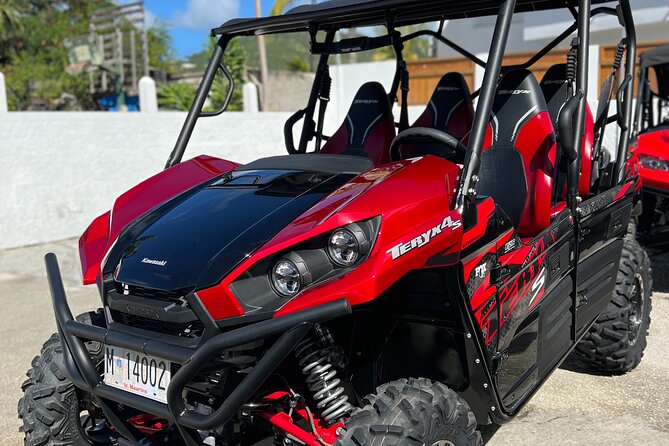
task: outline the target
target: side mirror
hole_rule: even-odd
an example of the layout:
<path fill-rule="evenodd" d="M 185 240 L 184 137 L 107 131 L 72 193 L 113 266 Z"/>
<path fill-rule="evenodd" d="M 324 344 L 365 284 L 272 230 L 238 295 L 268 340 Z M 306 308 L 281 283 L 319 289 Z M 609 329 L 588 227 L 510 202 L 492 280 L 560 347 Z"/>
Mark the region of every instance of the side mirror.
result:
<path fill-rule="evenodd" d="M 578 156 L 577 145 L 577 138 L 575 134 L 575 120 L 580 103 L 582 98 L 582 94 L 578 94 L 573 96 L 565 103 L 560 111 L 558 118 L 559 146 L 562 153 L 570 162 L 576 160 Z"/>

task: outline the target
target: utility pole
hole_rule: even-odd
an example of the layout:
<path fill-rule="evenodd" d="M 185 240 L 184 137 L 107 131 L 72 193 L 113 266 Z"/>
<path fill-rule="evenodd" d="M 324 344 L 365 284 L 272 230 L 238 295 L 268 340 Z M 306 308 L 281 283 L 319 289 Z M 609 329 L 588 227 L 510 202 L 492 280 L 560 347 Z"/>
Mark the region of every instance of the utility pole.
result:
<path fill-rule="evenodd" d="M 260 70 L 260 78 L 262 85 L 262 94 L 261 99 L 262 107 L 262 111 L 269 111 L 269 77 L 266 50 L 264 35 L 259 35 L 258 38 Z M 255 0 L 256 12 L 256 17 L 262 17 L 262 13 L 261 0 Z"/>

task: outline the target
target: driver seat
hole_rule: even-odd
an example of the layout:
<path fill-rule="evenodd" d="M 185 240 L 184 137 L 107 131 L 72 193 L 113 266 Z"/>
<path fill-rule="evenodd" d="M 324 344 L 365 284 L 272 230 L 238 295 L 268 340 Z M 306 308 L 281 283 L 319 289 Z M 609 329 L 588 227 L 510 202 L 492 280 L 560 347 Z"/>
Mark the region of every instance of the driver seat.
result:
<path fill-rule="evenodd" d="M 444 75 L 440 80 L 426 108 L 410 128 L 432 128 L 449 134 L 462 142 L 466 139 L 472 127 L 474 116 L 473 100 L 469 88 L 463 75 L 457 72 L 451 72 Z M 451 149 L 444 148 L 441 144 L 416 145 L 412 144 L 405 144 L 399 147 L 399 159 L 407 159 L 428 153 L 438 154 L 446 151 L 445 155 L 450 155 Z"/>
<path fill-rule="evenodd" d="M 390 162 L 389 150 L 391 143 L 396 136 L 394 118 L 390 101 L 384 88 L 379 82 L 370 82 L 365 84 L 360 88 L 355 97 L 344 122 L 319 152 L 325 154 L 337 154 L 367 157 L 377 166 Z"/>

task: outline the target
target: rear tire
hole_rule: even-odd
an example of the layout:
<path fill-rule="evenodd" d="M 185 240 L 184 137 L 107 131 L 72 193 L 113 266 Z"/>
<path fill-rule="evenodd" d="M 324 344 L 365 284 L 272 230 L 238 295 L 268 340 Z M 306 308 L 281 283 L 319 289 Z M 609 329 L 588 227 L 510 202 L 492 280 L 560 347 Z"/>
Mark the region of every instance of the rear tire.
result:
<path fill-rule="evenodd" d="M 636 217 L 632 217 L 629 222 L 627 230 L 626 239 L 632 241 L 636 240 L 637 236 L 638 228 L 638 222 Z"/>
<path fill-rule="evenodd" d="M 33 359 L 31 368 L 27 373 L 28 379 L 21 385 L 24 395 L 18 402 L 18 416 L 24 422 L 20 430 L 25 434 L 24 445 L 29 446 L 74 446 L 111 445 L 116 443 L 102 430 L 95 431 L 99 434 L 91 438 L 92 431 L 88 431 L 82 426 L 83 396 L 66 376 L 63 361 L 63 353 L 60 337 L 55 333 L 43 346 L 41 354 Z M 104 324 L 104 316 L 100 313 L 86 313 L 76 319 L 82 322 L 97 325 Z M 87 343 L 90 354 L 102 356 L 102 351 L 100 343 Z"/>
<path fill-rule="evenodd" d="M 576 346 L 575 351 L 580 360 L 590 368 L 599 372 L 621 374 L 633 370 L 641 361 L 647 342 L 648 331 L 650 324 L 652 278 L 650 260 L 647 253 L 636 241 L 627 239 L 624 242 L 620 265 L 612 300 L 580 343 Z"/>
<path fill-rule="evenodd" d="M 392 445 L 478 446 L 482 444 L 481 434 L 476 430 L 477 426 L 476 418 L 465 401 L 443 384 L 421 378 L 419 379 L 403 379 L 385 384 L 377 388 L 377 394 L 365 397 L 363 407 L 356 410 L 346 424 L 347 431 L 337 441 L 337 446 Z"/>

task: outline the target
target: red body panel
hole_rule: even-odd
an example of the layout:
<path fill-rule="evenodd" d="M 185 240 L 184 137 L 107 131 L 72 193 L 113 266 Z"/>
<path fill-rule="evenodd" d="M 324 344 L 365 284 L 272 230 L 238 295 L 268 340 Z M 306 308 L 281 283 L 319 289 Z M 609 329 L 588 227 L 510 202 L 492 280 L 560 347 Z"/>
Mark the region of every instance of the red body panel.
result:
<path fill-rule="evenodd" d="M 117 199 L 111 212 L 97 218 L 86 231 L 80 239 L 79 244 L 84 284 L 92 284 L 99 273 L 102 261 L 105 255 L 123 228 L 148 211 L 171 198 L 195 186 L 231 170 L 240 164 L 203 155 L 177 165 L 161 172 L 139 184 L 122 195 Z"/>
<path fill-rule="evenodd" d="M 106 251 L 107 246 L 110 221 L 110 211 L 96 218 L 86 230 L 79 240 L 79 250 L 80 260 L 82 268 L 83 280 L 84 285 L 95 284 L 97 276 L 100 270 L 100 265 Z"/>
<path fill-rule="evenodd" d="M 657 158 L 669 161 L 669 129 L 662 129 L 664 130 L 649 131 L 638 136 L 637 142 L 636 146 L 632 148 L 633 158 L 629 161 L 638 165 L 641 178 L 642 186 L 647 186 L 666 191 L 669 191 L 669 172 L 661 170 L 655 170 L 646 168 L 638 164 L 639 156 L 643 155 Z"/>
<path fill-rule="evenodd" d="M 582 157 L 581 174 L 579 182 L 579 194 L 583 199 L 588 198 L 591 194 L 592 165 L 594 137 L 594 118 L 589 106 L 588 104 L 586 107 L 586 112 L 585 133 L 582 140 Z"/>
<path fill-rule="evenodd" d="M 376 168 L 361 175 L 328 196 L 289 225 L 246 261 L 241 264 L 217 286 L 196 293 L 215 320 L 242 314 L 233 305 L 236 300 L 229 285 L 259 260 L 308 239 L 354 222 L 382 216 L 381 229 L 368 259 L 351 272 L 314 287 L 306 289 L 277 312 L 278 316 L 346 297 L 353 306 L 373 300 L 410 270 L 428 266 L 439 266 L 457 263 L 462 241 L 461 217 L 457 211 L 451 211 L 453 194 L 460 168 L 456 165 L 440 158 L 430 156 L 412 161 L 404 161 Z M 430 232 L 429 240 L 422 236 Z M 416 221 L 421 221 L 420 225 L 414 226 Z"/>

